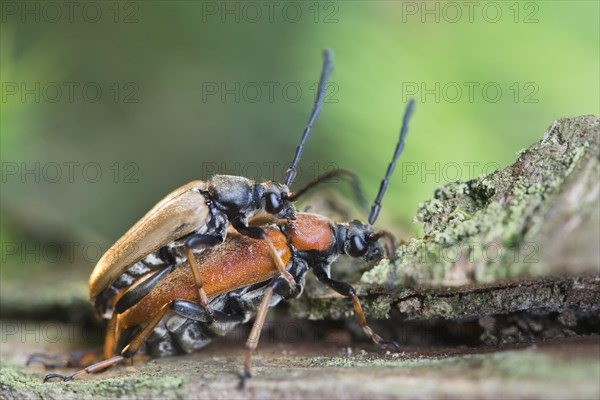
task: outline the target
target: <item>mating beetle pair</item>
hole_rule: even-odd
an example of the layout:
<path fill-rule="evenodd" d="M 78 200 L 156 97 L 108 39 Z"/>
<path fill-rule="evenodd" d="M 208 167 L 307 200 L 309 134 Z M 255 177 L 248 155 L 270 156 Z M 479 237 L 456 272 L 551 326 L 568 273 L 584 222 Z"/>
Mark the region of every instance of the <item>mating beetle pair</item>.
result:
<path fill-rule="evenodd" d="M 371 210 L 367 225 L 357 221 L 337 223 L 317 214 L 295 212 L 291 203 L 312 187 L 334 176 L 355 178 L 353 174 L 341 170 L 320 177 L 295 193 L 289 191 L 306 140 L 321 107 L 331 66 L 330 52 L 325 52 L 325 60 L 314 107 L 284 184 L 269 182 L 257 184 L 242 177 L 216 176 L 209 182 L 196 181 L 177 189 L 160 202 L 126 233 L 100 260 L 90 278 L 90 296 L 98 311 L 109 321 L 104 349 L 104 360 L 68 376 L 48 374 L 44 381 L 56 378 L 68 381 L 85 374 L 106 368 L 134 355 L 144 344 L 151 355 L 160 356 L 194 351 L 205 346 L 216 336 L 222 335 L 255 316 L 254 324 L 247 342 L 242 385 L 250 375 L 250 359 L 258 341 L 268 308 L 281 300 L 299 296 L 307 273 L 311 269 L 318 280 L 344 296 L 352 299 L 355 314 L 363 331 L 379 346 L 391 345 L 398 349 L 398 344 L 385 341 L 368 326 L 359 300 L 351 285 L 330 278 L 330 266 L 341 253 L 368 261 L 378 260 L 394 253 L 395 239 L 386 231 L 375 232 L 372 226 L 376 220 L 395 164 L 403 149 L 409 120 L 414 104 L 412 99 L 406 109 L 397 146 Z M 386 247 L 379 242 L 382 237 L 389 241 Z"/>

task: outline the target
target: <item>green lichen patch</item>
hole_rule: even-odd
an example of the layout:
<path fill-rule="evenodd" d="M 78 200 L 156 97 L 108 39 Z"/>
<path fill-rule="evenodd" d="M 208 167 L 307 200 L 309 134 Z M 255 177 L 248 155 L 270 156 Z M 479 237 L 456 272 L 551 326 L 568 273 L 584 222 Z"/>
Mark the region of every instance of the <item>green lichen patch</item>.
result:
<path fill-rule="evenodd" d="M 392 263 L 386 260 L 362 276 L 361 283 L 370 287 L 379 286 L 433 285 L 454 286 L 475 283 L 479 284 L 525 276 L 540 276 L 558 273 L 597 271 L 600 263 L 597 242 L 589 241 L 584 266 L 573 270 L 569 265 L 551 266 L 548 259 L 540 252 L 549 250 L 542 245 L 548 241 L 569 243 L 568 237 L 582 224 L 583 235 L 595 236 L 594 223 L 584 227 L 582 221 L 598 220 L 599 197 L 598 182 L 599 152 L 598 148 L 599 120 L 593 115 L 556 120 L 540 141 L 519 152 L 516 162 L 508 167 L 466 182 L 460 181 L 448 184 L 436 190 L 433 198 L 420 205 L 415 221 L 424 222 L 424 238 L 411 240 L 399 247 L 396 260 Z M 566 191 L 570 194 L 568 207 L 560 208 L 567 217 L 578 217 L 570 226 L 560 226 L 549 232 L 546 228 L 556 216 L 556 208 L 566 201 Z"/>
<path fill-rule="evenodd" d="M 505 378 L 529 380 L 554 379 L 558 381 L 565 378 L 565 373 L 568 374 L 567 381 L 574 383 L 583 383 L 587 379 L 593 377 L 595 373 L 600 372 L 600 364 L 591 357 L 578 357 L 572 361 L 576 361 L 577 369 L 566 364 L 563 369 L 555 364 L 560 358 L 555 355 L 544 353 L 532 348 L 528 349 L 505 351 L 496 353 L 472 354 L 453 356 L 435 355 L 437 356 L 391 355 L 383 357 L 375 357 L 371 355 L 361 354 L 343 357 L 317 357 L 312 359 L 312 366 L 321 367 L 339 367 L 343 368 L 358 367 L 372 368 L 376 366 L 383 367 L 396 367 L 415 371 L 430 372 L 437 369 L 444 370 L 447 375 L 458 375 L 474 377 L 484 377 L 494 370 L 494 375 L 499 378 Z"/>
<path fill-rule="evenodd" d="M 148 371 L 134 373 L 133 375 L 126 375 L 101 379 L 82 379 L 70 382 L 55 382 L 43 383 L 39 374 L 32 373 L 26 370 L 24 366 L 15 364 L 9 361 L 3 361 L 1 365 L 0 384 L 0 392 L 3 398 L 37 398 L 60 399 L 115 398 L 141 398 L 166 396 L 184 398 L 184 393 L 180 391 L 185 380 L 179 376 L 171 376 L 163 371 L 161 374 L 154 373 L 150 367 Z"/>

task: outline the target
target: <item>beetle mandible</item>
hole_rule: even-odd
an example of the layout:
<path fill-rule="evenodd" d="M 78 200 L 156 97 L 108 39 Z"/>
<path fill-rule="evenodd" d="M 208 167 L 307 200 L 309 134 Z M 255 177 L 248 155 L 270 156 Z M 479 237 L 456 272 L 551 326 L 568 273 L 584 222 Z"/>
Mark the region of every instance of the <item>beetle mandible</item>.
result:
<path fill-rule="evenodd" d="M 241 381 L 242 387 L 250 376 L 251 355 L 257 346 L 268 309 L 283 299 L 290 299 L 301 295 L 306 275 L 310 269 L 318 280 L 352 301 L 354 312 L 360 326 L 368 337 L 381 347 L 391 345 L 398 351 L 398 343 L 386 341 L 369 327 L 360 302 L 353 287 L 348 283 L 331 279 L 330 266 L 342 254 L 369 262 L 392 256 L 395 252 L 396 239 L 387 231 L 374 231 L 373 226 L 379 214 L 382 200 L 397 160 L 402 151 L 414 103 L 411 99 L 405 112 L 397 146 L 370 212 L 367 225 L 357 220 L 345 223 L 336 223 L 320 215 L 311 213 L 297 213 L 295 219 L 280 219 L 269 214 L 257 216 L 249 222 L 251 226 L 260 225 L 280 256 L 295 281 L 295 286 L 280 276 L 266 240 L 256 240 L 232 231 L 220 247 L 194 253 L 195 261 L 187 260 L 170 274 L 163 277 L 154 289 L 146 291 L 140 300 L 126 309 L 114 313 L 109 323 L 104 348 L 104 360 L 67 376 L 56 374 L 47 374 L 44 381 L 58 378 L 67 381 L 107 368 L 133 356 L 145 343 L 146 351 L 157 357 L 195 351 L 205 346 L 216 336 L 224 335 L 237 325 L 248 321 L 252 316 L 256 317 L 246 344 L 244 371 Z M 199 296 L 195 288 L 195 278 L 189 274 L 189 264 L 196 262 L 214 314 L 210 317 L 205 307 L 198 305 Z M 121 299 L 142 284 L 144 280 L 121 293 Z M 388 240 L 383 246 L 380 239 Z"/>

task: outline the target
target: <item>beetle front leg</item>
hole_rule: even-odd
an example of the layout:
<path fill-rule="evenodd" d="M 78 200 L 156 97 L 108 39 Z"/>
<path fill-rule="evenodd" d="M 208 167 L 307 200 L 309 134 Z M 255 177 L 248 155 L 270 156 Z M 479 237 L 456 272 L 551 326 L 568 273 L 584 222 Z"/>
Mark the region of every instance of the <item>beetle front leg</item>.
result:
<path fill-rule="evenodd" d="M 253 226 L 248 226 L 242 222 L 242 217 L 238 217 L 231 220 L 232 226 L 242 235 L 255 239 L 262 239 L 268 244 L 270 252 L 275 264 L 282 276 L 288 283 L 291 289 L 295 291 L 296 283 L 292 275 L 287 271 L 286 266 L 269 237 L 262 228 Z"/>
<path fill-rule="evenodd" d="M 363 309 L 353 287 L 348 283 L 331 279 L 328 275 L 325 263 L 312 268 L 313 272 L 319 281 L 320 281 L 342 295 L 352 299 L 354 309 L 356 317 L 360 326 L 368 337 L 369 337 L 379 346 L 385 349 L 388 344 L 394 347 L 396 351 L 400 351 L 400 347 L 395 341 L 387 341 L 373 331 L 367 324 Z"/>
<path fill-rule="evenodd" d="M 189 237 L 186 241 L 184 247 L 184 252 L 188 260 L 198 292 L 200 303 L 206 310 L 212 321 L 214 317 L 214 312 L 210 306 L 208 298 L 203 288 L 203 281 L 200 273 L 200 269 L 192 251 L 192 249 L 204 249 L 216 246 L 222 242 L 223 238 L 219 236 L 213 236 L 200 234 L 196 234 Z"/>

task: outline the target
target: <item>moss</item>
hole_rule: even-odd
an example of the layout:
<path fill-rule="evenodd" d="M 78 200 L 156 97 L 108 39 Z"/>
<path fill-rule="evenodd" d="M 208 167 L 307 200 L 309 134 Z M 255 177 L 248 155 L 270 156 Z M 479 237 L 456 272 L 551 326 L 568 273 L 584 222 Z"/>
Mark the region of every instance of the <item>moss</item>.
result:
<path fill-rule="evenodd" d="M 23 366 L 3 361 L 0 382 L 0 392 L 14 396 L 18 395 L 26 397 L 54 398 L 61 399 L 71 398 L 75 399 L 103 397 L 112 397 L 143 398 L 169 395 L 167 396 L 183 398 L 184 394 L 180 389 L 186 380 L 179 376 L 170 376 L 162 371 L 153 371 L 151 367 L 142 373 L 98 380 L 76 380 L 66 384 L 62 382 L 48 383 L 42 383 L 39 374 L 30 374 Z"/>
<path fill-rule="evenodd" d="M 422 377 L 426 379 L 435 379 L 436 384 L 443 385 L 450 380 L 456 382 L 455 393 L 452 397 L 460 397 L 460 381 L 470 382 L 470 393 L 476 397 L 479 392 L 475 382 L 485 382 L 489 386 L 490 392 L 502 397 L 513 390 L 510 385 L 515 385 L 513 394 L 519 397 L 554 397 L 585 398 L 597 395 L 598 389 L 597 377 L 600 373 L 600 364 L 591 357 L 574 357 L 569 360 L 555 354 L 543 353 L 535 349 L 527 349 L 518 351 L 509 351 L 487 354 L 478 354 L 446 357 L 442 356 L 416 356 L 397 355 L 374 358 L 366 355 L 357 355 L 349 357 L 326 358 L 322 357 L 312 359 L 312 366 L 323 367 L 366 369 L 378 368 L 398 368 L 405 377 Z M 501 391 L 504 395 L 498 395 Z"/>
<path fill-rule="evenodd" d="M 424 223 L 424 238 L 414 239 L 400 246 L 394 264 L 386 260 L 361 276 L 361 283 L 367 286 L 444 285 L 456 286 L 461 284 L 486 283 L 518 277 L 546 275 L 550 273 L 544 264 L 538 261 L 540 233 L 548 219 L 546 215 L 551 211 L 566 183 L 578 179 L 578 169 L 584 160 L 593 159 L 598 164 L 598 118 L 589 116 L 557 120 L 538 142 L 519 152 L 515 163 L 505 168 L 466 182 L 460 181 L 447 184 L 437 189 L 433 198 L 420 205 L 415 220 Z M 588 208 L 573 206 L 572 213 L 585 212 Z"/>
<path fill-rule="evenodd" d="M 330 349 L 312 340 L 278 345 L 263 343 L 253 358 L 253 377 L 246 392 L 236 389 L 243 358 L 243 342 L 232 346 L 215 346 L 200 353 L 184 356 L 162 358 L 149 361 L 137 360 L 134 365 L 120 365 L 102 373 L 67 383 L 59 382 L 42 384 L 41 379 L 45 371 L 4 360 L 0 365 L 0 398 L 42 398 L 55 399 L 122 398 L 129 399 L 150 398 L 331 398 L 335 397 L 378 398 L 395 398 L 399 392 L 406 398 L 422 397 L 433 398 L 461 397 L 558 398 L 598 398 L 600 388 L 597 378 L 600 368 L 597 358 L 599 347 L 596 338 L 555 341 L 526 349 L 491 352 L 485 349 L 461 348 L 439 350 L 434 348 L 406 349 L 398 353 L 359 350 L 355 347 L 341 355 L 339 349 Z M 434 381 L 436 390 L 431 391 L 427 385 Z"/>

